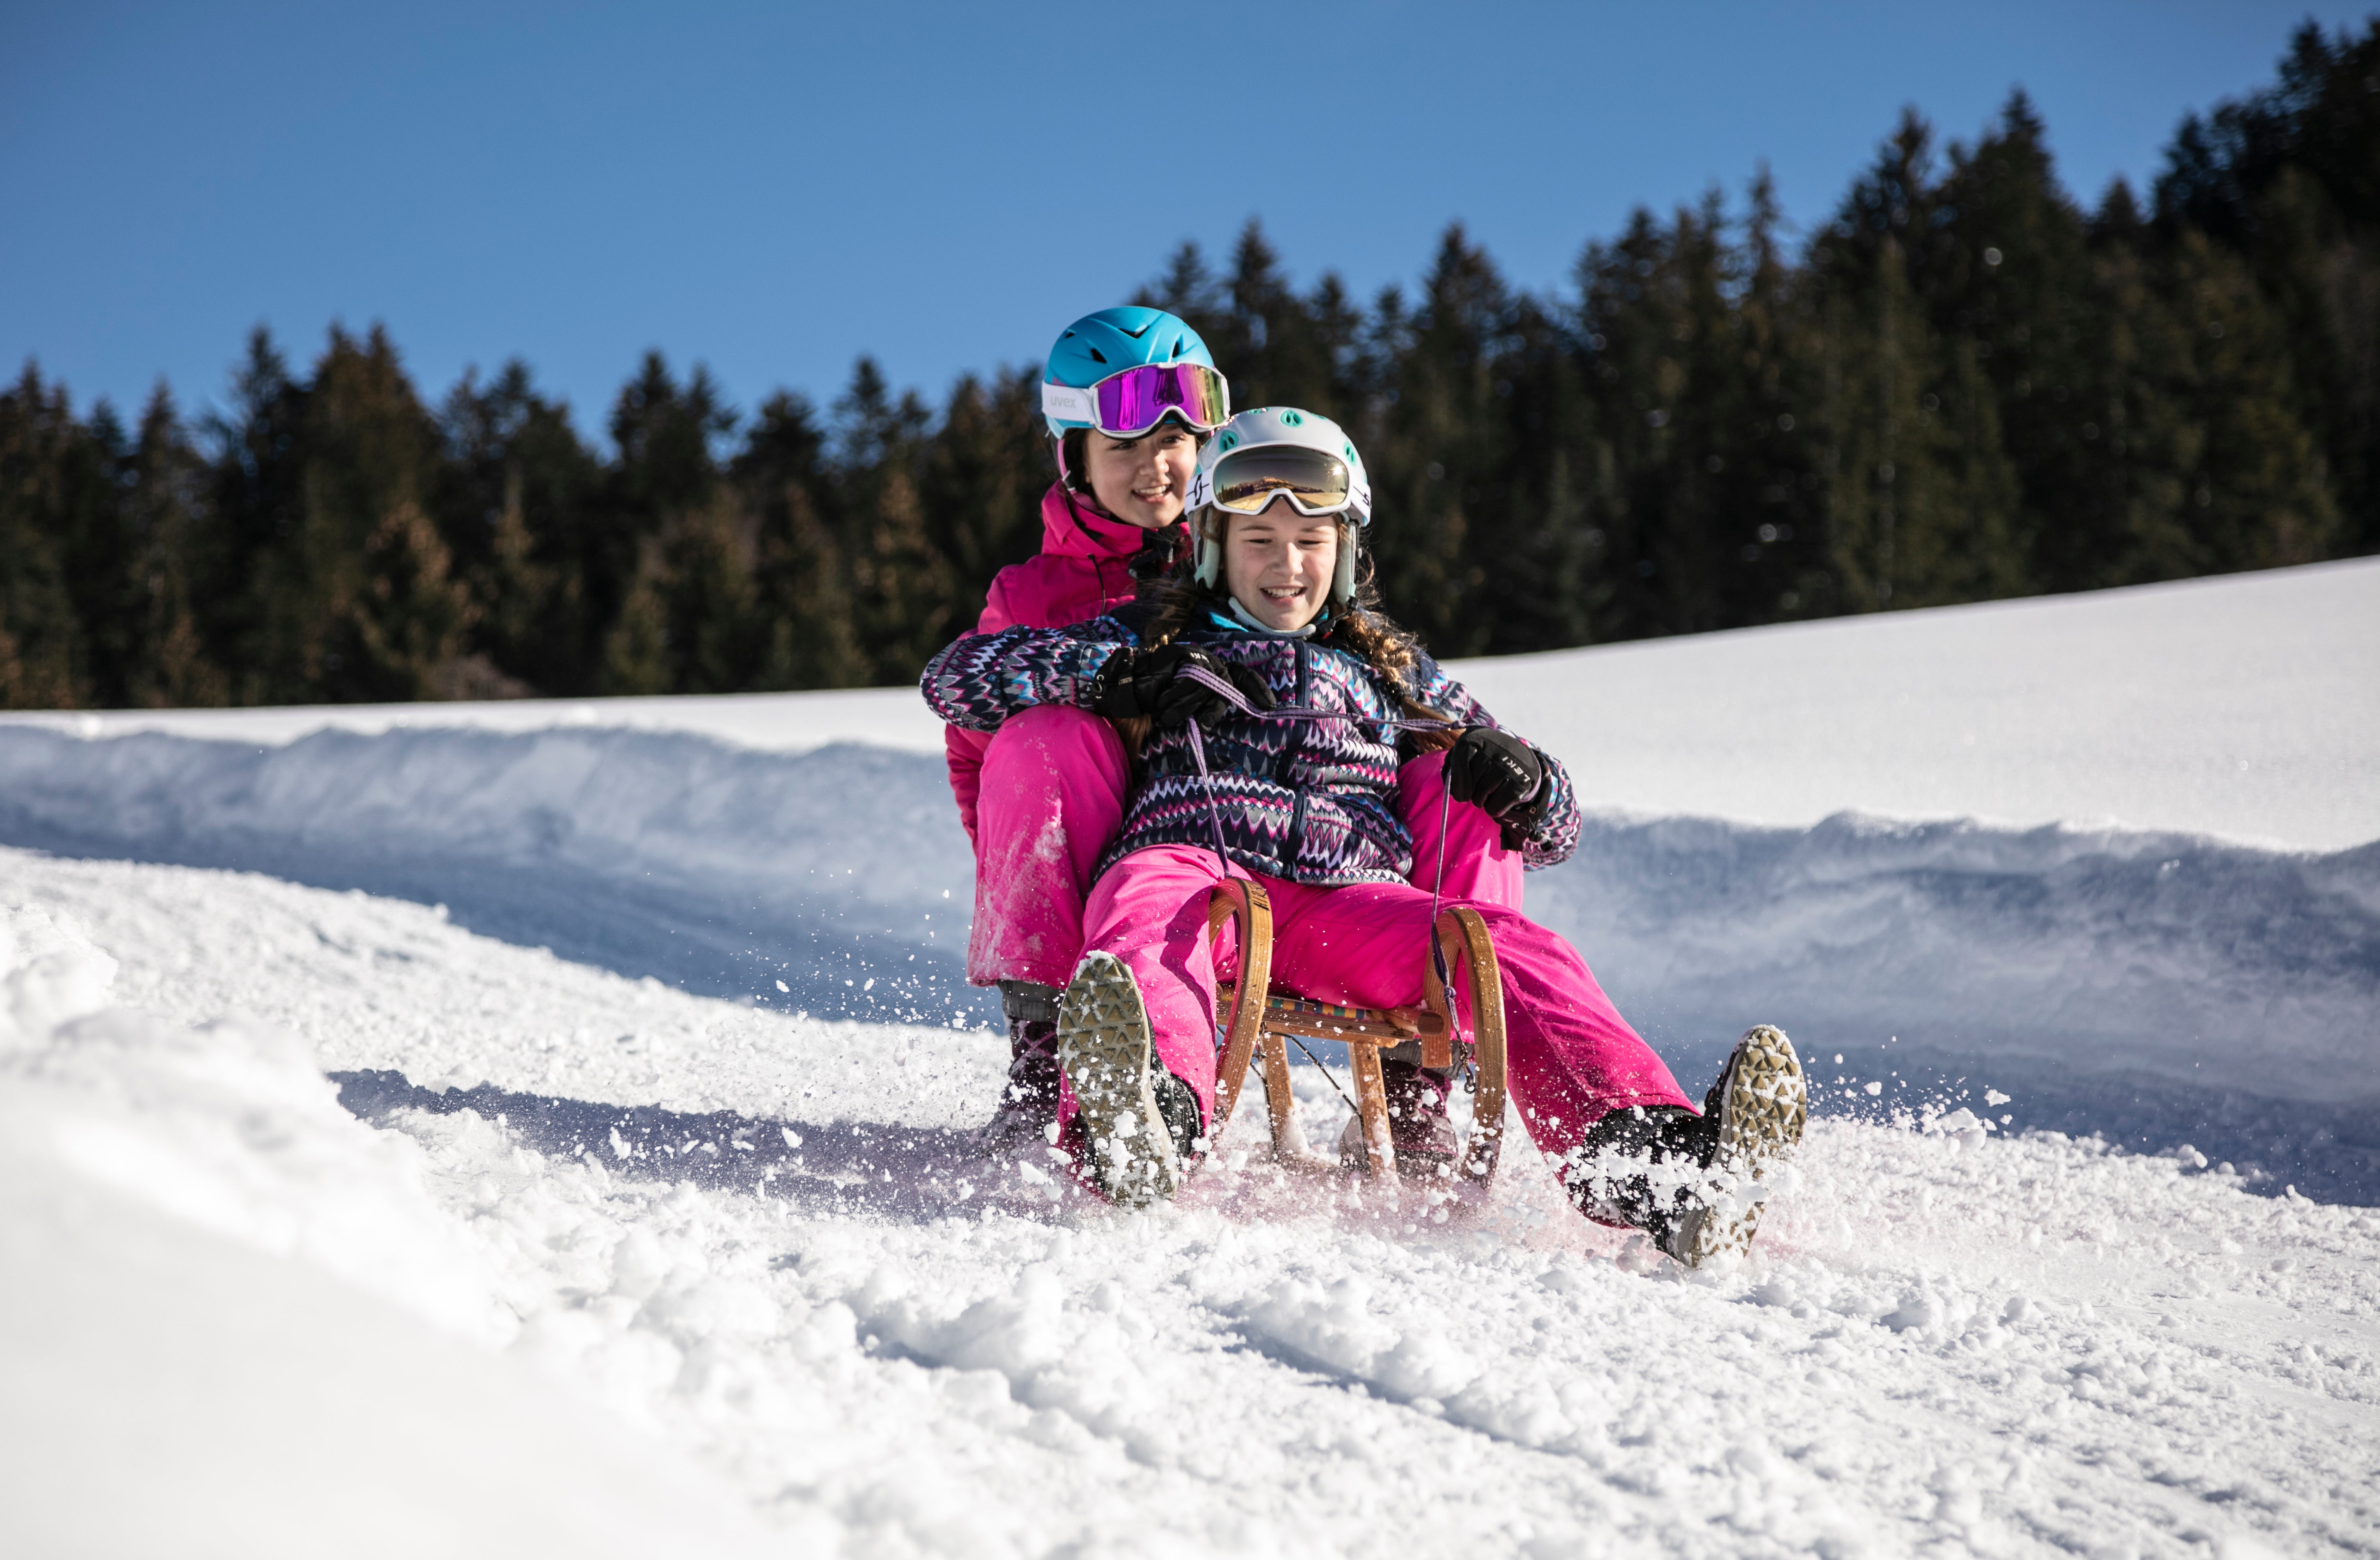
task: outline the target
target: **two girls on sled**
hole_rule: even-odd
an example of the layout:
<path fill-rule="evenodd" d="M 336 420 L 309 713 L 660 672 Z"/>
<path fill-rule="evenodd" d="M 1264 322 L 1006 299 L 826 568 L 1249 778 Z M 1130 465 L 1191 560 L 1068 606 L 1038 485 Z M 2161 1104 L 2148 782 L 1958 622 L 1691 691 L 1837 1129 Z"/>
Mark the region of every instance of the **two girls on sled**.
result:
<path fill-rule="evenodd" d="M 952 779 L 978 855 L 969 978 L 1001 985 L 1013 1043 L 1010 1082 L 986 1146 L 1038 1143 L 1050 1123 L 1087 1179 L 1129 1207 L 1170 1199 L 1207 1143 L 1214 1106 L 1216 975 L 1207 937 L 1208 892 L 1227 873 L 1260 882 L 1274 907 L 1274 982 L 1315 1000 L 1378 1008 L 1417 1005 L 1436 902 L 1474 905 L 1490 928 L 1504 986 L 1510 1087 L 1534 1142 L 1558 1161 L 1572 1203 L 1596 1221 L 1637 1227 L 1687 1264 L 1747 1245 L 1758 1218 L 1758 1178 L 1799 1141 L 1805 1091 L 1791 1042 L 1767 1025 L 1747 1033 L 1698 1110 L 1606 997 L 1573 948 L 1520 913 L 1520 871 L 1567 860 L 1580 830 L 1572 788 L 1561 765 L 1505 731 L 1378 608 L 1363 544 L 1373 505 L 1360 454 L 1335 422 L 1293 407 L 1229 414 L 1227 384 L 1187 324 L 1159 310 L 1119 308 L 1077 320 L 1051 350 L 1043 394 L 1062 476 L 1043 500 L 1044 552 L 997 580 L 978 630 L 938 654 L 920 681 L 927 702 L 948 722 Z M 1446 1073 L 1384 1062 L 1399 1168 L 1429 1176 L 1454 1156 Z"/>

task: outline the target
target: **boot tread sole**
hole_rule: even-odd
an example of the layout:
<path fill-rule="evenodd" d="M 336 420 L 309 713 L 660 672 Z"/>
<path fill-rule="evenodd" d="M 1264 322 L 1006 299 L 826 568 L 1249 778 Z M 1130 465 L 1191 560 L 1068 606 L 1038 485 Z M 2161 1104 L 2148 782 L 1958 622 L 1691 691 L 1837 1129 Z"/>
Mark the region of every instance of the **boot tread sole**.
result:
<path fill-rule="evenodd" d="M 1807 1113 L 1806 1082 L 1791 1040 L 1777 1027 L 1763 1024 L 1747 1031 L 1730 1060 L 1720 1089 L 1719 1138 L 1713 1167 L 1736 1184 L 1764 1179 L 1771 1169 L 1790 1158 L 1802 1138 Z M 1748 1250 L 1759 1223 L 1765 1201 L 1755 1199 L 1740 1204 L 1708 1207 L 1691 1216 L 1692 1227 L 1680 1230 L 1680 1258 L 1691 1268 L 1722 1253 L 1741 1254 Z"/>
<path fill-rule="evenodd" d="M 1151 1085 L 1152 1042 L 1145 1007 L 1130 970 L 1110 953 L 1087 953 L 1061 998 L 1058 1041 L 1059 1060 L 1075 1096 L 1087 1166 L 1096 1183 L 1119 1205 L 1136 1209 L 1172 1199 L 1179 1189 L 1182 1168 Z M 1134 1130 L 1118 1138 L 1117 1126 L 1129 1119 Z"/>

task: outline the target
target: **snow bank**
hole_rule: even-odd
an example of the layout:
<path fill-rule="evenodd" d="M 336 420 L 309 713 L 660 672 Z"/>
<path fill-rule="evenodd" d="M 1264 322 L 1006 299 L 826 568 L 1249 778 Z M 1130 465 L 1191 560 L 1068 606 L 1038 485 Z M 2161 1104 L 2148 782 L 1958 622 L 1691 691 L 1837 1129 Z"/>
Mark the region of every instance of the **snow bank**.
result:
<path fill-rule="evenodd" d="M 2199 837 L 2060 826 L 2017 832 L 1968 822 L 1912 824 L 1845 814 L 1808 829 L 1762 829 L 1695 820 L 1594 817 L 1576 859 L 1532 885 L 1532 910 L 1587 951 L 1625 1010 L 1681 1046 L 1696 1030 L 1717 1055 L 1750 1020 L 1767 1015 L 1821 1048 L 1871 1052 L 1891 1042 L 2019 1071 L 2044 1062 L 2079 1072 L 2131 1073 L 2296 1101 L 2380 1101 L 2380 845 L 2329 855 L 2270 853 Z"/>
<path fill-rule="evenodd" d="M 2135 829 L 2210 834 L 2275 847 L 2331 852 L 2380 840 L 2380 560 L 2367 559 L 2115 590 L 1857 617 L 1452 664 L 1500 719 L 1566 758 L 1588 804 L 1659 816 L 1698 816 L 1803 828 L 1847 809 L 1904 818 L 1974 817 L 2011 826 L 2109 821 Z M 846 741 L 928 756 L 941 752 L 941 731 L 910 689 L 800 694 L 179 711 L 0 712 L 0 723 L 93 738 L 148 732 L 276 746 L 327 730 L 365 734 L 467 728 L 509 734 L 591 729 L 686 733 L 759 751 L 796 754 Z"/>
<path fill-rule="evenodd" d="M 568 1398 L 492 1352 L 516 1331 L 482 1265 L 424 1186 L 424 1155 L 407 1139 L 372 1131 L 344 1110 L 302 1044 L 252 1022 L 187 1029 L 111 1003 L 117 963 L 69 920 L 0 898 L 0 1493 L 14 1553 L 102 1555 L 509 1555 L 560 1547 L 594 1554 L 648 1554 L 698 1535 L 735 1554 L 757 1554 L 756 1531 L 678 1458 L 574 1412 Z"/>
<path fill-rule="evenodd" d="M 572 729 L 508 736 L 470 730 L 394 731 L 376 737 L 322 731 L 281 746 L 255 746 L 145 734 L 93 742 L 28 727 L 0 728 L 0 840 L 59 852 L 260 870 L 298 881 L 447 903 L 469 925 L 497 937 L 715 994 L 761 993 L 795 1007 L 875 1018 L 992 1012 L 964 984 L 963 961 L 972 859 L 937 759 L 845 744 L 798 756 L 748 751 L 683 734 Z"/>
<path fill-rule="evenodd" d="M 795 694 L 614 696 L 602 698 L 92 711 L 0 711 L 0 724 L 18 724 L 90 738 L 154 732 L 223 742 L 277 746 L 326 730 L 374 736 L 395 731 L 476 730 L 510 733 L 600 729 L 697 734 L 761 751 L 799 753 L 845 741 L 920 753 L 943 752 L 943 727 L 910 688 L 819 691 Z"/>

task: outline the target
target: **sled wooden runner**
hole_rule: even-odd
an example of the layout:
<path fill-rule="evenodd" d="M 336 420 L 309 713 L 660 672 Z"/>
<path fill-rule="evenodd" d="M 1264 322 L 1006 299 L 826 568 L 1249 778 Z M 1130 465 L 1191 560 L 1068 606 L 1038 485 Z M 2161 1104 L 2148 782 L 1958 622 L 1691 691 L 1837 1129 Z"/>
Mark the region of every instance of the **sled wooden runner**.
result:
<path fill-rule="evenodd" d="M 1303 1168 L 1330 1167 L 1306 1145 L 1294 1121 L 1288 1056 L 1292 1037 L 1345 1044 L 1372 1179 L 1397 1173 L 1379 1053 L 1412 1046 L 1422 1067 L 1440 1070 L 1455 1065 L 1455 1009 L 1432 961 L 1424 963 L 1424 1007 L 1378 1010 L 1326 1003 L 1271 989 L 1272 924 L 1269 900 L 1261 884 L 1233 877 L 1212 890 L 1208 913 L 1210 945 L 1219 941 L 1226 924 L 1235 927 L 1240 979 L 1219 986 L 1220 1047 L 1213 1135 L 1219 1139 L 1235 1107 L 1251 1061 L 1260 1059 L 1274 1157 Z M 1506 1095 L 1506 1038 L 1500 976 L 1486 922 L 1474 908 L 1457 905 L 1441 911 L 1433 930 L 1447 969 L 1460 971 L 1475 1030 L 1465 1049 L 1475 1068 L 1475 1130 L 1458 1163 L 1463 1179 L 1484 1184 L 1492 1178 L 1499 1159 Z"/>

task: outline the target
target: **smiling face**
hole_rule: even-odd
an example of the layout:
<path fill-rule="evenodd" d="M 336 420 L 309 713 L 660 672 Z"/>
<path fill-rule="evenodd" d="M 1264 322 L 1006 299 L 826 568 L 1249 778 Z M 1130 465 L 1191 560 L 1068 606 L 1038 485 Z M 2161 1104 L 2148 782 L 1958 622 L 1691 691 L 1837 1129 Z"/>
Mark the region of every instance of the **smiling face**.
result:
<path fill-rule="evenodd" d="M 1340 522 L 1336 516 L 1307 517 L 1297 514 L 1286 499 L 1276 499 L 1258 515 L 1227 514 L 1222 574 L 1228 592 L 1250 615 L 1275 631 L 1293 631 L 1310 623 L 1323 610 L 1333 582 L 1340 542 Z"/>
<path fill-rule="evenodd" d="M 1091 429 L 1083 440 L 1087 482 L 1098 505 L 1114 518 L 1144 528 L 1158 529 L 1180 518 L 1196 465 L 1198 439 L 1188 428 L 1171 418 L 1136 439 L 1119 440 Z"/>

